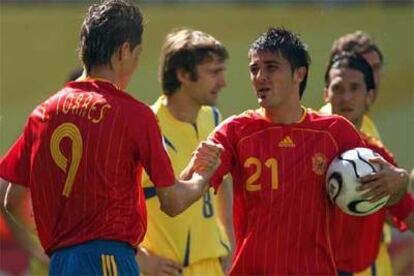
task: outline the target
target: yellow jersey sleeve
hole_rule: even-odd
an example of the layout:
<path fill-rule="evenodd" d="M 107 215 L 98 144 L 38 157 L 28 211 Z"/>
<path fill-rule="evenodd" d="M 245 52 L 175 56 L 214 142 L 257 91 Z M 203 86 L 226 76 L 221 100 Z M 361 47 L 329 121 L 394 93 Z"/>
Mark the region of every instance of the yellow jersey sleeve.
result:
<path fill-rule="evenodd" d="M 365 133 L 369 136 L 373 137 L 379 140 L 381 140 L 381 139 L 380 135 L 376 126 L 372 120 L 368 115 L 364 115 L 361 128 L 361 131 Z"/>

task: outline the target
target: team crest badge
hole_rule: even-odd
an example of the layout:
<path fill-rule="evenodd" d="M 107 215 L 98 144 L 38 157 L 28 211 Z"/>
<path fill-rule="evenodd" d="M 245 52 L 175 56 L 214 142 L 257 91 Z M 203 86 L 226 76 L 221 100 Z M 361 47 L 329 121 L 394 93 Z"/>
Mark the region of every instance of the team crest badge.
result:
<path fill-rule="evenodd" d="M 325 173 L 327 166 L 327 159 L 325 155 L 321 153 L 315 153 L 313 157 L 312 158 L 312 169 L 314 173 L 318 175 L 322 175 Z"/>

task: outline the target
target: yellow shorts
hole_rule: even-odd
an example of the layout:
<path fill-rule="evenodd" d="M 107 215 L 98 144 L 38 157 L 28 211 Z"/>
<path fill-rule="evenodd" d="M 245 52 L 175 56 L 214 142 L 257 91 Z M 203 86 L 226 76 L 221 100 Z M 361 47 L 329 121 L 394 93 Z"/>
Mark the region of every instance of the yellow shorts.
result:
<path fill-rule="evenodd" d="M 224 276 L 224 272 L 223 271 L 220 263 L 219 258 L 213 258 L 211 259 L 201 260 L 192 264 L 184 269 L 182 275 L 185 276 L 195 276 L 199 275 L 206 276 Z"/>
<path fill-rule="evenodd" d="M 374 276 L 372 275 L 381 276 L 388 276 L 393 275 L 391 262 L 390 257 L 388 251 L 388 244 L 381 242 L 379 252 L 376 260 L 374 264 L 368 268 L 363 271 L 357 273 L 353 273 L 354 276 Z"/>

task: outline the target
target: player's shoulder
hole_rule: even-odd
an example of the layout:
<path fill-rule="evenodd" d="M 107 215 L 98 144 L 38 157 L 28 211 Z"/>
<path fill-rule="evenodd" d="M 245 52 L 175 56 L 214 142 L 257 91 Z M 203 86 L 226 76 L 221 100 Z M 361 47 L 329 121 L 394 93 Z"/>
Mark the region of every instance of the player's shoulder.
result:
<path fill-rule="evenodd" d="M 382 156 L 390 162 L 395 163 L 395 160 L 393 155 L 383 143 L 378 139 L 364 132 L 361 132 L 361 136 L 368 147 L 382 155 Z"/>
<path fill-rule="evenodd" d="M 53 114 L 56 108 L 56 103 L 59 101 L 60 97 L 71 92 L 71 91 L 72 90 L 65 86 L 44 100 L 33 109 L 29 116 L 29 121 L 46 121 L 50 116 L 48 115 Z"/>
<path fill-rule="evenodd" d="M 381 148 L 385 148 L 385 145 L 378 139 L 377 138 L 370 135 L 365 132 L 364 133 L 362 130 L 361 135 L 363 139 L 367 144 L 372 146 L 375 147 Z"/>
<path fill-rule="evenodd" d="M 328 114 L 313 110 L 314 109 L 307 108 L 308 118 L 308 120 L 314 127 L 328 130 L 330 129 L 334 129 L 347 128 L 356 130 L 352 123 L 343 117 L 339 115 L 332 114 Z"/>
<path fill-rule="evenodd" d="M 254 110 L 247 110 L 237 115 L 233 115 L 228 117 L 221 122 L 218 127 L 220 128 L 224 127 L 228 128 L 235 127 L 239 127 L 243 125 L 245 125 L 251 122 L 255 121 L 255 117 L 256 115 Z"/>
<path fill-rule="evenodd" d="M 199 117 L 199 121 L 204 122 L 209 122 L 213 124 L 213 126 L 215 126 L 219 125 L 222 120 L 222 118 L 221 114 L 219 110 L 216 106 L 202 106 L 199 112 L 198 117 Z"/>
<path fill-rule="evenodd" d="M 326 113 L 324 112 L 314 110 L 310 108 L 306 108 L 306 111 L 308 114 L 310 121 L 314 122 L 329 123 L 333 122 L 340 121 L 344 118 L 338 115 Z"/>
<path fill-rule="evenodd" d="M 244 124 L 253 122 L 259 120 L 264 120 L 264 119 L 256 110 L 248 109 L 250 110 L 246 110 L 240 114 L 229 117 L 227 121 L 229 121 L 236 124 Z"/>
<path fill-rule="evenodd" d="M 112 100 L 114 104 L 116 101 L 122 112 L 131 120 L 142 121 L 149 117 L 154 117 L 154 113 L 150 106 L 136 99 L 131 95 L 124 91 L 119 91 Z"/>
<path fill-rule="evenodd" d="M 203 114 L 211 116 L 212 115 L 217 114 L 217 116 L 220 116 L 220 112 L 218 108 L 215 106 L 209 106 L 203 105 L 205 106 L 202 106 L 200 110 L 200 114 Z"/>

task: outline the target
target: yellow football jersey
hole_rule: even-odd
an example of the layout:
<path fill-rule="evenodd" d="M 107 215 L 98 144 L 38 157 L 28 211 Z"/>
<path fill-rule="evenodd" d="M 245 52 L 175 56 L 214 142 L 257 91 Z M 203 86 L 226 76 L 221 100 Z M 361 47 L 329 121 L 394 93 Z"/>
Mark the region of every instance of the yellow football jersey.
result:
<path fill-rule="evenodd" d="M 372 120 L 368 115 L 364 115 L 360 131 L 364 132 L 366 134 L 379 140 L 381 140 L 378 130 L 376 126 Z M 332 114 L 332 107 L 330 103 L 328 103 L 321 107 L 319 111 L 322 113 L 327 114 Z"/>
<path fill-rule="evenodd" d="M 388 245 L 391 241 L 391 230 L 390 225 L 384 224 L 383 229 L 383 240 L 381 243 L 379 252 L 376 260 L 372 267 L 370 267 L 363 271 L 354 275 L 360 276 L 367 275 L 392 275 L 392 271 L 391 260 L 387 249 Z M 369 116 L 364 115 L 363 120 L 360 131 L 366 134 L 379 140 L 381 140 L 377 127 Z M 326 103 L 323 107 L 320 108 L 320 112 L 327 114 L 332 114 L 332 107 L 330 103 Z M 377 274 L 373 270 L 377 271 Z"/>
<path fill-rule="evenodd" d="M 143 179 L 143 185 L 146 198 L 148 217 L 148 226 L 146 235 L 141 245 L 159 255 L 176 261 L 186 267 L 198 261 L 228 255 L 229 251 L 229 241 L 218 223 L 216 206 L 216 197 L 211 190 L 203 197 L 181 214 L 173 218 L 169 217 L 160 211 L 159 204 L 153 185 L 145 173 Z M 216 107 L 204 106 L 199 112 L 196 125 L 177 120 L 162 103 L 164 98 L 162 95 L 154 104 L 152 108 L 158 119 L 165 145 L 172 163 L 175 174 L 179 175 L 189 161 L 193 152 L 201 141 L 206 139 L 209 134 L 221 120 L 221 116 Z"/>

